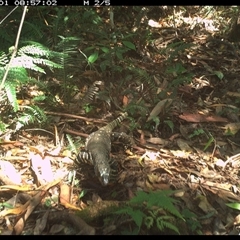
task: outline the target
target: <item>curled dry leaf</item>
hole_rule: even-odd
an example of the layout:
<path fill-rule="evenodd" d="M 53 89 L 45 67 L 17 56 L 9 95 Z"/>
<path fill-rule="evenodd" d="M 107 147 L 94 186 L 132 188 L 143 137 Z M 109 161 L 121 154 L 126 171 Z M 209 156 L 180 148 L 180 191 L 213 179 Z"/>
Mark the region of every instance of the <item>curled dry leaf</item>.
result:
<path fill-rule="evenodd" d="M 177 144 L 178 146 L 182 151 L 193 152 L 193 150 L 188 144 L 185 140 L 181 139 L 177 139 Z"/>
<path fill-rule="evenodd" d="M 36 225 L 34 229 L 34 235 L 38 235 L 42 233 L 45 228 L 46 227 L 49 213 L 49 210 L 47 210 L 42 217 L 36 220 Z"/>
<path fill-rule="evenodd" d="M 166 140 L 161 138 L 156 137 L 152 137 L 148 139 L 147 138 L 147 142 L 154 144 L 157 144 L 165 146 L 170 142 Z"/>
<path fill-rule="evenodd" d="M 60 187 L 60 202 L 62 205 L 66 205 L 65 204 L 70 202 L 71 189 L 69 185 L 65 184 L 61 184 Z"/>
<path fill-rule="evenodd" d="M 216 209 L 212 207 L 212 206 L 208 201 L 206 197 L 202 195 L 198 195 L 197 198 L 199 202 L 199 204 L 198 205 L 201 210 L 203 210 L 203 212 L 207 213 L 205 214 L 212 212 L 216 214 L 217 214 L 217 213 Z"/>
<path fill-rule="evenodd" d="M 172 104 L 173 100 L 171 99 L 165 99 L 161 101 L 157 103 L 157 104 L 153 109 L 150 114 L 147 120 L 147 122 L 153 119 L 157 116 L 167 108 Z"/>
<path fill-rule="evenodd" d="M 205 115 L 197 113 L 185 113 L 180 115 L 179 114 L 179 118 L 188 122 L 192 122 L 196 123 L 203 122 L 228 122 L 228 119 L 215 115 L 210 115 L 212 116 L 206 115 Z"/>
<path fill-rule="evenodd" d="M 7 161 L 0 160 L 0 169 L 1 167 L 0 176 L 1 174 L 0 179 L 6 184 L 13 184 L 20 185 L 21 183 L 21 176 L 16 170 L 14 166 L 14 165 Z M 6 183 L 6 181 L 8 178 L 9 180 Z M 5 178 L 5 182 L 4 180 Z"/>
<path fill-rule="evenodd" d="M 228 123 L 230 124 L 226 124 L 223 128 L 224 129 L 225 129 L 224 135 L 225 134 L 226 135 L 234 135 L 239 131 L 240 127 L 240 123 Z"/>

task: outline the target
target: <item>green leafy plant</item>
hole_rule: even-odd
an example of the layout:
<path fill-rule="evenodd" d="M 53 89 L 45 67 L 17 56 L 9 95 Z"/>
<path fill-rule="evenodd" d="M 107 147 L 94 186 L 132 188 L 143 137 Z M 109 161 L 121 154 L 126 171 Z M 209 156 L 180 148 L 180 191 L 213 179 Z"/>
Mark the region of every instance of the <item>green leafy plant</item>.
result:
<path fill-rule="evenodd" d="M 182 41 L 177 41 L 179 42 L 174 42 L 169 44 L 165 49 L 164 49 L 160 51 L 164 54 L 166 54 L 170 57 L 168 57 L 168 62 L 171 62 L 176 58 L 183 52 L 187 49 L 188 49 L 194 46 L 194 44 L 190 43 L 186 43 Z"/>
<path fill-rule="evenodd" d="M 194 132 L 187 137 L 192 138 L 194 137 L 197 136 L 204 134 L 206 134 L 204 130 L 201 128 L 194 130 Z"/>
<path fill-rule="evenodd" d="M 20 109 L 17 98 L 17 94 L 24 85 L 29 85 L 32 83 L 36 84 L 36 81 L 29 77 L 29 71 L 41 73 L 45 74 L 45 68 L 61 68 L 61 65 L 54 62 L 50 59 L 54 57 L 59 55 L 58 53 L 50 50 L 38 43 L 32 42 L 28 42 L 28 45 L 22 47 L 18 50 L 16 55 L 13 59 L 10 66 L 7 77 L 5 82 L 2 82 L 5 93 L 7 93 L 2 95 L 1 103 L 7 100 L 9 104 L 12 108 L 15 118 L 12 123 L 15 122 L 16 127 L 15 130 L 18 130 L 22 127 L 26 125 L 31 123 L 36 122 L 40 124 L 46 122 L 47 118 L 42 109 L 35 105 L 30 105 L 28 106 L 22 105 Z M 9 54 L 2 52 L 0 54 L 0 59 L 2 59 L 0 69 L 0 79 L 3 79 L 9 59 Z M 4 111 L 9 111 L 6 107 L 2 109 L 2 114 L 8 114 Z M 11 52 L 11 47 L 9 51 Z M 1 124 L 4 126 L 4 123 Z"/>
<path fill-rule="evenodd" d="M 206 151 L 208 148 L 215 140 L 211 133 L 209 132 L 204 131 L 204 130 L 200 128 L 195 130 L 194 131 L 193 133 L 189 135 L 189 139 L 194 137 L 202 135 L 207 137 L 207 142 L 204 147 L 203 151 Z"/>
<path fill-rule="evenodd" d="M 193 234 L 196 233 L 200 235 L 202 235 L 202 230 L 201 232 L 202 227 L 199 221 L 198 220 L 198 216 L 194 213 L 190 211 L 190 210 L 186 208 L 187 209 L 183 209 L 181 213 L 184 218 L 186 221 L 186 223 L 189 229 Z"/>
<path fill-rule="evenodd" d="M 130 216 L 136 225 L 138 230 L 137 233 L 145 226 L 147 230 L 151 229 L 155 227 L 160 231 L 164 231 L 165 229 L 169 229 L 179 234 L 179 230 L 177 226 L 176 219 L 180 219 L 181 221 L 185 221 L 182 215 L 177 209 L 174 204 L 178 203 L 175 199 L 170 196 L 174 191 L 167 191 L 159 191 L 147 193 L 142 191 L 137 192 L 136 196 L 129 201 L 127 206 L 123 207 L 113 213 L 118 214 L 124 214 Z"/>
<path fill-rule="evenodd" d="M 226 203 L 227 206 L 231 208 L 236 210 L 240 210 L 240 203 L 239 202 L 236 202 L 232 203 Z"/>
<path fill-rule="evenodd" d="M 24 110 L 21 115 L 17 118 L 16 123 L 15 131 L 17 131 L 21 129 L 23 127 L 31 123 L 35 123 L 42 124 L 46 122 L 47 120 L 47 118 L 43 110 L 38 107 L 38 106 L 33 105 L 31 106 L 22 106 L 20 107 Z"/>

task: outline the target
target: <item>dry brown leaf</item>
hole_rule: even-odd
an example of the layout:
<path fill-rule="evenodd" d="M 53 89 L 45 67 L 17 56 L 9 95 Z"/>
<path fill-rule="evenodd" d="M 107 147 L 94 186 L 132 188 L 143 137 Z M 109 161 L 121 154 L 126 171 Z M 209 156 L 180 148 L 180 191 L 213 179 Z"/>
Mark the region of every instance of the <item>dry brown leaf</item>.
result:
<path fill-rule="evenodd" d="M 181 139 L 177 139 L 177 141 L 176 141 L 178 146 L 182 151 L 193 152 L 193 150 L 188 144 L 185 140 Z"/>
<path fill-rule="evenodd" d="M 218 159 L 215 163 L 216 166 L 222 168 L 224 168 L 226 164 L 224 163 L 226 162 L 221 159 Z"/>
<path fill-rule="evenodd" d="M 216 215 L 217 213 L 216 209 L 212 207 L 212 206 L 208 201 L 206 197 L 202 195 L 199 195 L 195 198 L 199 201 L 199 205 L 198 203 L 199 208 L 203 210 L 203 212 L 205 212 L 207 214 L 211 212 L 215 213 Z"/>
<path fill-rule="evenodd" d="M 190 152 L 183 151 L 177 150 L 172 150 L 170 151 L 175 157 L 180 158 L 182 158 L 187 159 L 189 156 Z"/>
<path fill-rule="evenodd" d="M 219 197 L 225 200 L 225 201 L 229 201 L 233 202 L 235 201 L 239 202 L 240 201 L 240 197 L 233 193 L 228 190 L 220 189 L 218 189 L 218 193 L 217 191 Z"/>
<path fill-rule="evenodd" d="M 172 104 L 173 100 L 171 99 L 166 99 L 162 100 L 159 102 L 157 104 L 153 109 L 150 114 L 147 120 L 147 122 L 151 120 L 157 116 L 158 116 L 159 113 L 163 112 Z"/>
<path fill-rule="evenodd" d="M 21 183 L 21 175 L 16 170 L 13 164 L 7 161 L 0 160 L 1 176 L 1 180 L 3 177 L 3 173 L 5 176 L 5 177 L 9 178 L 13 184 L 20 185 Z"/>
<path fill-rule="evenodd" d="M 188 122 L 192 122 L 196 123 L 203 122 L 228 122 L 228 119 L 215 115 L 207 116 L 202 114 L 194 113 L 185 113 L 180 115 L 179 114 L 179 118 Z"/>
<path fill-rule="evenodd" d="M 65 204 L 70 202 L 71 192 L 71 187 L 69 185 L 65 184 L 60 184 L 60 202 L 62 205 L 66 205 Z"/>
<path fill-rule="evenodd" d="M 186 139 L 190 138 L 188 137 L 189 133 L 189 132 L 188 128 L 181 124 L 179 128 L 179 130 L 182 136 Z"/>
<path fill-rule="evenodd" d="M 61 224 L 55 224 L 51 226 L 49 233 L 54 235 L 55 234 L 62 232 L 64 230 L 65 226 Z"/>
<path fill-rule="evenodd" d="M 229 91 L 225 94 L 232 97 L 235 97 L 240 98 L 240 93 L 238 92 L 229 92 Z"/>
<path fill-rule="evenodd" d="M 240 123 L 231 123 L 227 124 L 223 127 L 221 128 L 225 129 L 224 135 L 235 134 L 239 131 L 240 127 Z"/>
<path fill-rule="evenodd" d="M 45 156 L 43 159 L 41 155 L 30 152 L 29 154 L 31 159 L 32 167 L 32 169 L 35 173 L 38 178 L 38 180 L 43 186 L 47 181 L 47 183 L 53 181 L 53 173 L 51 167 L 51 163 L 50 158 L 49 156 Z"/>
<path fill-rule="evenodd" d="M 32 152 L 38 154 L 43 158 L 45 153 L 46 152 L 42 149 L 36 148 L 38 147 L 29 146 L 29 150 L 31 151 L 30 154 Z"/>
<path fill-rule="evenodd" d="M 83 209 L 76 206 L 66 202 L 62 204 L 63 206 L 69 209 L 70 209 L 74 210 L 79 211 Z"/>
<path fill-rule="evenodd" d="M 156 137 L 152 137 L 146 140 L 146 141 L 153 144 L 157 144 L 165 146 L 170 142 L 166 140 L 161 138 Z"/>
<path fill-rule="evenodd" d="M 122 100 L 124 108 L 125 107 L 129 104 L 129 98 L 125 95 L 124 95 Z"/>
<path fill-rule="evenodd" d="M 23 205 L 21 205 L 17 207 L 12 209 L 8 209 L 6 208 L 2 211 L 0 213 L 0 218 L 4 217 L 11 214 L 14 215 L 19 215 L 25 211 L 26 211 L 27 208 L 30 203 L 30 200 L 28 201 Z"/>
<path fill-rule="evenodd" d="M 240 225 L 240 215 L 237 215 L 234 220 L 234 223 L 232 224 L 236 225 Z"/>
<path fill-rule="evenodd" d="M 144 132 L 142 130 L 141 132 L 140 138 L 140 142 L 143 146 L 144 145 L 146 144 Z"/>
<path fill-rule="evenodd" d="M 48 189 L 54 186 L 60 182 L 61 180 L 62 179 L 57 179 L 52 182 L 47 184 L 48 185 L 43 186 L 38 189 L 37 194 L 28 201 L 25 203 L 23 207 L 26 205 L 27 206 L 23 209 L 20 210 L 24 211 L 26 210 L 25 214 L 22 215 L 18 220 L 14 227 L 14 231 L 15 235 L 18 235 L 22 233 L 22 229 L 23 230 L 26 223 L 26 221 L 36 207 L 42 200 L 46 193 Z"/>
<path fill-rule="evenodd" d="M 49 210 L 47 210 L 42 217 L 37 219 L 36 222 L 36 224 L 34 230 L 34 235 L 38 235 L 42 233 L 44 230 L 47 224 L 49 214 Z"/>
<path fill-rule="evenodd" d="M 24 191 L 29 191 L 34 189 L 32 188 L 34 187 L 30 186 L 25 185 L 27 186 L 21 185 L 23 186 L 9 185 L 2 185 L 4 186 L 0 186 L 0 192 L 3 191 L 9 190 Z"/>

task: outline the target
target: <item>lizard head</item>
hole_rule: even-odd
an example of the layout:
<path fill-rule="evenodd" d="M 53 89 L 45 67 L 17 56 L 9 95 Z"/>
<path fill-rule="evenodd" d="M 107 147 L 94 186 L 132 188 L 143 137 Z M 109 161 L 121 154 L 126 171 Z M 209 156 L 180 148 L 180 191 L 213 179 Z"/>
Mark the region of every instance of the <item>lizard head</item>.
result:
<path fill-rule="evenodd" d="M 110 169 L 109 166 L 100 166 L 98 165 L 95 169 L 95 173 L 98 177 L 100 181 L 102 184 L 102 185 L 106 186 L 109 182 L 110 173 Z"/>

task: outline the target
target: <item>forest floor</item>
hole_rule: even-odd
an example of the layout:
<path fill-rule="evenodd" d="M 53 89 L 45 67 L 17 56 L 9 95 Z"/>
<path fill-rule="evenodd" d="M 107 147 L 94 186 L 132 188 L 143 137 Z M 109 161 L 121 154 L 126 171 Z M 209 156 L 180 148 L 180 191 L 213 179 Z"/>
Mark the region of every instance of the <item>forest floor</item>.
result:
<path fill-rule="evenodd" d="M 0 179 L 4 184 L 0 187 L 1 197 L 0 226 L 2 234 L 67 234 L 106 234 L 110 235 L 121 234 L 169 234 L 173 233 L 213 235 L 238 235 L 240 194 L 239 175 L 240 156 L 239 113 L 240 83 L 238 79 L 240 70 L 239 64 L 240 52 L 237 43 L 233 43 L 217 35 L 218 30 L 213 21 L 193 16 L 184 18 L 184 22 L 173 27 L 168 26 L 168 20 L 164 18 L 160 21 L 151 20 L 148 27 L 151 32 L 151 43 L 146 44 L 136 38 L 134 43 L 137 47 L 137 56 L 131 51 L 124 56 L 123 67 L 128 64 L 147 73 L 154 83 L 154 89 L 148 80 L 140 87 L 135 76 L 128 76 L 131 80 L 119 86 L 117 82 L 112 82 L 110 97 L 122 107 L 130 106 L 133 97 L 139 100 L 145 100 L 147 110 L 145 116 L 140 110 L 129 112 L 129 116 L 116 131 L 126 132 L 133 137 L 135 145 L 126 150 L 119 141 L 112 143 L 111 157 L 120 164 L 117 181 L 105 187 L 101 185 L 95 175 L 91 165 L 75 165 L 74 160 L 76 156 L 69 150 L 66 138 L 78 143 L 79 148 L 83 149 L 86 136 L 111 121 L 120 114 L 119 110 L 107 109 L 106 104 L 96 99 L 94 111 L 87 113 L 74 111 L 77 107 L 76 103 L 46 112 L 47 116 L 52 117 L 51 127 L 43 129 L 33 126 L 19 131 L 14 140 L 1 142 L 0 147 L 4 155 L 1 159 Z M 93 70 L 88 70 L 81 76 L 86 79 L 104 81 L 105 76 Z M 154 204 L 150 208 L 147 202 L 157 198 L 162 199 L 161 191 L 166 191 L 166 202 L 157 209 Z M 166 226 L 158 226 L 161 216 L 173 216 L 175 220 L 167 222 Z M 138 207 L 127 205 L 131 199 L 135 199 Z M 175 207 L 168 205 L 168 199 L 176 199 Z M 177 210 L 185 220 L 178 224 Z M 159 101 L 151 103 L 151 97 L 160 96 Z M 146 217 L 153 219 L 152 225 L 146 225 Z M 119 72 L 114 78 L 127 77 Z M 148 194 L 142 198 L 138 193 L 142 191 Z M 147 29 L 138 29 L 138 36 L 143 32 Z M 171 227 L 170 223 L 177 227 L 178 231 Z"/>

